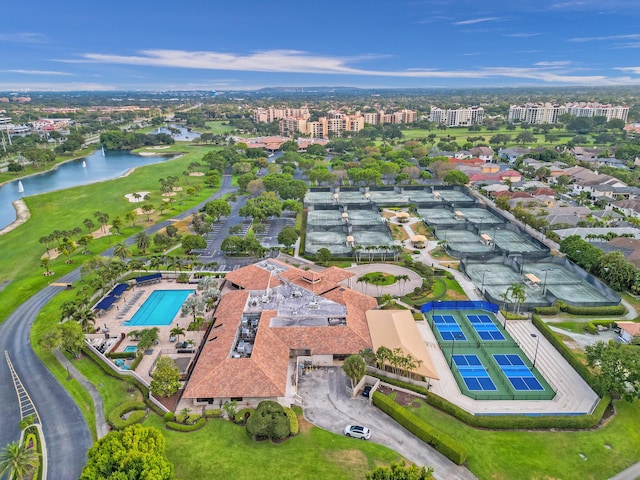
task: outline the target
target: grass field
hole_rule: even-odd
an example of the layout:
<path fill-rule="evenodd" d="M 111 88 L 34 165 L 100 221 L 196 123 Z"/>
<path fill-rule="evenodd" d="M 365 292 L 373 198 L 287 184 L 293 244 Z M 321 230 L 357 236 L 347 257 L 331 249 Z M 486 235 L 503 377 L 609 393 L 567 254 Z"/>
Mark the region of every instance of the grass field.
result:
<path fill-rule="evenodd" d="M 98 225 L 93 215 L 98 210 L 108 213 L 111 219 L 118 215 L 124 220 L 125 214 L 134 207 L 124 198 L 124 194 L 139 191 L 151 191 L 151 204 L 160 202 L 160 186 L 158 179 L 173 175 L 178 176 L 183 188 L 203 183 L 203 177 L 191 177 L 185 178 L 182 174 L 191 162 L 199 161 L 205 153 L 213 147 L 207 149 L 184 146 L 172 146 L 177 150 L 188 152 L 178 159 L 138 168 L 127 177 L 25 198 L 32 215 L 30 220 L 15 230 L 0 237 L 0 250 L 3 254 L 0 258 L 0 282 L 10 281 L 0 296 L 0 321 L 4 320 L 20 303 L 49 283 L 75 268 L 89 257 L 80 255 L 78 248 L 71 258 L 76 263 L 69 265 L 65 264 L 66 258 L 61 256 L 51 262 L 51 270 L 55 271 L 56 275 L 44 278 L 39 260 L 44 253 L 44 245 L 39 243 L 39 237 L 48 235 L 54 230 L 69 230 L 82 225 L 83 219 L 90 218 Z M 104 237 L 93 242 L 89 247 L 91 252 L 102 252 L 110 246 L 149 225 L 145 216 L 139 216 L 135 227 L 125 222 L 120 235 Z M 214 192 L 210 188 L 205 188 L 192 197 L 185 196 L 173 204 L 181 211 L 207 198 Z M 164 211 L 162 218 L 169 218 L 176 210 Z M 151 216 L 153 222 L 159 221 L 161 216 L 157 213 Z"/>
<path fill-rule="evenodd" d="M 44 334 L 53 326 L 59 323 L 60 319 L 60 306 L 66 301 L 75 299 L 75 291 L 65 290 L 54 297 L 40 312 L 36 318 L 30 333 L 30 342 L 34 351 L 56 378 L 69 393 L 79 407 L 88 425 L 93 439 L 96 440 L 96 426 L 94 405 L 88 391 L 75 379 L 68 377 L 67 372 L 57 360 L 52 353 L 45 351 L 40 346 L 40 341 Z M 98 383 L 102 382 L 102 378 L 107 376 L 101 373 L 101 379 Z"/>
<path fill-rule="evenodd" d="M 167 455 L 174 464 L 176 480 L 183 480 L 211 478 L 234 480 L 274 479 L 283 480 L 324 480 L 363 479 L 366 472 L 379 465 L 401 460 L 400 456 L 388 448 L 369 442 L 364 442 L 334 434 L 314 427 L 301 419 L 301 433 L 281 444 L 274 444 L 268 441 L 254 442 L 243 427 L 224 420 L 210 420 L 203 429 L 188 434 L 166 430 L 163 421 L 155 415 L 149 415 L 144 425 L 158 427 L 167 438 Z"/>
<path fill-rule="evenodd" d="M 542 431 L 496 431 L 475 429 L 419 401 L 420 407 L 411 409 L 414 413 L 436 427 L 456 438 L 463 440 L 469 452 L 468 467 L 480 480 L 570 479 L 604 480 L 640 460 L 640 432 L 636 427 L 640 412 L 640 402 L 628 403 L 619 401 L 614 404 L 618 414 L 603 427 L 597 430 L 556 432 Z M 581 458 L 579 454 L 583 454 L 586 458 Z"/>
<path fill-rule="evenodd" d="M 217 135 L 229 133 L 234 131 L 236 129 L 232 126 L 228 125 L 224 125 L 224 123 L 229 123 L 226 121 L 209 121 L 205 122 L 207 129 L 205 130 Z"/>
<path fill-rule="evenodd" d="M 403 140 L 407 140 L 427 138 L 431 133 L 436 135 L 436 143 L 439 143 L 441 137 L 447 138 L 447 136 L 456 137 L 456 142 L 460 145 L 467 142 L 467 137 L 476 137 L 481 136 L 485 138 L 487 143 L 493 135 L 502 134 L 511 135 L 512 141 L 506 146 L 517 146 L 515 139 L 519 133 L 527 131 L 533 133 L 533 129 L 525 130 L 518 128 L 514 131 L 510 131 L 505 128 L 495 131 L 489 131 L 484 128 L 477 132 L 471 132 L 465 127 L 452 127 L 445 130 L 438 130 L 414 129 L 402 130 L 403 136 Z M 553 129 L 549 134 L 557 136 L 558 140 L 554 142 L 545 142 L 545 133 L 533 134 L 539 140 L 533 144 L 524 144 L 524 146 L 554 146 L 567 142 L 573 138 L 575 134 L 560 130 Z M 594 140 L 588 135 L 585 135 L 591 144 Z"/>

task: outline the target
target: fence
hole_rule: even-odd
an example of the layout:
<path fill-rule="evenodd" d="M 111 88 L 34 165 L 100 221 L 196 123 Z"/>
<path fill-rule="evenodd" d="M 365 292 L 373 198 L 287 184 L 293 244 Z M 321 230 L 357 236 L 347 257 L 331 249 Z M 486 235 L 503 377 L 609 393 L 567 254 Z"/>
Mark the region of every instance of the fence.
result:
<path fill-rule="evenodd" d="M 493 313 L 498 313 L 500 307 L 496 304 L 484 301 L 437 301 L 424 304 L 419 310 L 423 313 L 435 310 L 484 310 Z"/>

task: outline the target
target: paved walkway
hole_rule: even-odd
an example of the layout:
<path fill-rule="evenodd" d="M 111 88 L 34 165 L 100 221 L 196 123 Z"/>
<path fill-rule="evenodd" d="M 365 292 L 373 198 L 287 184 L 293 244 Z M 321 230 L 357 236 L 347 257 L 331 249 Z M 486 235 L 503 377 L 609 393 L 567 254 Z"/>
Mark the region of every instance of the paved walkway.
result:
<path fill-rule="evenodd" d="M 384 294 L 390 294 L 396 296 L 403 296 L 407 293 L 422 285 L 422 279 L 416 272 L 401 266 L 382 263 L 378 264 L 374 264 L 360 265 L 344 269 L 357 275 L 342 282 L 342 284 L 362 293 L 368 294 L 374 296 L 380 296 Z M 398 281 L 390 285 L 379 287 L 372 284 L 367 284 L 364 282 L 357 282 L 358 278 L 365 274 L 375 272 L 381 272 L 394 275 L 408 275 L 409 281 Z"/>
<path fill-rule="evenodd" d="M 96 420 L 97 439 L 99 439 L 104 437 L 109 431 L 105 418 L 103 401 L 99 392 L 95 386 L 63 355 L 57 348 L 53 353 L 56 358 L 62 366 L 66 368 L 70 375 L 78 381 L 89 393 L 93 401 Z"/>

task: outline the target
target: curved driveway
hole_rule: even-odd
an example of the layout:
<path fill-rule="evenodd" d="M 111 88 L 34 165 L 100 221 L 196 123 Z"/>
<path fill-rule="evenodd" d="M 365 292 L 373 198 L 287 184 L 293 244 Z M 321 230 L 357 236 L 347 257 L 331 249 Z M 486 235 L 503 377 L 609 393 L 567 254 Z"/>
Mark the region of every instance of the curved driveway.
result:
<path fill-rule="evenodd" d="M 80 410 L 66 390 L 47 369 L 35 354 L 30 344 L 30 330 L 37 315 L 44 305 L 64 287 L 47 286 L 20 305 L 0 326 L 0 353 L 7 351 L 17 373 L 32 399 L 41 418 L 47 448 L 48 462 L 48 478 L 54 480 L 74 480 L 78 478 L 86 461 L 86 452 L 92 444 L 91 434 Z M 19 439 L 20 433 L 18 425 L 20 418 L 20 412 L 17 398 L 6 362 L 2 359 L 0 363 L 0 447 Z M 231 176 L 225 174 L 220 188 L 217 193 L 205 201 L 173 218 L 181 219 L 200 209 L 209 200 L 222 196 L 235 190 L 231 185 Z M 80 279 L 80 267 L 55 281 L 63 283 L 72 283 Z M 164 221 L 147 229 L 146 233 L 153 233 L 170 224 L 170 221 Z M 110 257 L 114 249 L 110 248 L 103 254 Z M 125 243 L 132 244 L 134 238 L 128 238 Z"/>
<path fill-rule="evenodd" d="M 337 434 L 342 434 L 344 427 L 349 424 L 364 425 L 371 429 L 371 441 L 387 446 L 415 464 L 434 467 L 434 478 L 450 480 L 471 480 L 476 478 L 469 470 L 454 463 L 409 432 L 361 396 L 353 399 L 346 392 L 349 380 L 341 369 L 337 368 L 316 369 L 300 377 L 298 393 L 302 398 L 304 415 L 313 424 Z"/>

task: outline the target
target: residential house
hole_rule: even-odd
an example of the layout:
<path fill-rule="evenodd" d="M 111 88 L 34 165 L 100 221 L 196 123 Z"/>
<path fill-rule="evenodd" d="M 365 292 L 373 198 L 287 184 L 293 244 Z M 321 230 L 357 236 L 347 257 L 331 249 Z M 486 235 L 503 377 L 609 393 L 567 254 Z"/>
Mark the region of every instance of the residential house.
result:
<path fill-rule="evenodd" d="M 474 156 L 477 157 L 486 162 L 492 162 L 494 157 L 494 150 L 490 147 L 474 147 L 470 149 L 470 153 Z"/>

